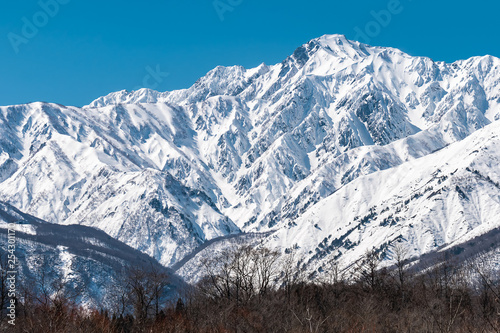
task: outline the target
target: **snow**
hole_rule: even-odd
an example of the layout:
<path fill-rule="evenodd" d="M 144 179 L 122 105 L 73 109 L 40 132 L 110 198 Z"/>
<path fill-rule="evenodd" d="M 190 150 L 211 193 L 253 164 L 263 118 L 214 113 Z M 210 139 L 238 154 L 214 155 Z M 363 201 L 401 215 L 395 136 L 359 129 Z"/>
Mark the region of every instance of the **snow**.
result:
<path fill-rule="evenodd" d="M 2 229 L 6 229 L 15 230 L 16 232 L 20 232 L 31 235 L 35 235 L 37 234 L 35 226 L 27 224 L 7 223 L 6 221 L 0 220 L 0 228 Z"/>
<path fill-rule="evenodd" d="M 497 226 L 498 196 L 496 165 L 499 154 L 493 132 L 498 131 L 497 121 L 500 117 L 500 60 L 491 56 L 477 57 L 448 64 L 411 56 L 394 48 L 374 47 L 347 40 L 343 35 L 325 35 L 301 46 L 280 64 L 246 69 L 240 66 L 214 68 L 188 89 L 166 92 L 141 89 L 133 92 L 119 91 L 99 98 L 83 108 L 38 103 L 0 108 L 0 198 L 25 212 L 57 224 L 81 224 L 97 228 L 168 265 L 173 265 L 208 240 L 245 232 L 276 231 L 264 243 L 284 249 L 299 244 L 311 272 L 318 269 L 325 258 L 340 254 L 346 265 L 355 260 L 370 246 L 382 247 L 402 236 L 417 255 L 488 231 Z M 431 196 L 424 183 L 441 192 Z"/>

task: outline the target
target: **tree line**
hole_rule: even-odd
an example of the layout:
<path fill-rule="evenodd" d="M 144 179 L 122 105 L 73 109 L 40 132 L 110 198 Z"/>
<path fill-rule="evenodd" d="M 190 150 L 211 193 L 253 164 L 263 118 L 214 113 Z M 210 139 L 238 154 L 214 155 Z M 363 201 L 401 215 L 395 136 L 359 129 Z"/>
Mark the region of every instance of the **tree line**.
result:
<path fill-rule="evenodd" d="M 49 281 L 43 273 L 39 274 L 36 281 L 23 285 L 18 299 L 16 327 L 9 327 L 3 310 L 0 325 L 1 330 L 11 332 L 86 332 L 132 333 L 137 332 L 500 332 L 500 286 L 496 272 L 478 259 L 459 264 L 454 263 L 451 258 L 443 258 L 424 271 L 414 272 L 408 263 L 404 248 L 396 246 L 393 251 L 394 266 L 381 268 L 382 256 L 376 251 L 368 251 L 361 260 L 347 269 L 342 269 L 337 262 L 331 261 L 323 269 L 322 277 L 312 281 L 305 275 L 301 262 L 292 252 L 284 255 L 270 249 L 241 246 L 222 251 L 212 258 L 203 260 L 200 266 L 204 277 L 195 285 L 173 298 L 168 275 L 152 267 L 129 267 L 108 295 L 113 301 L 111 306 L 105 309 L 87 309 L 74 303 L 75 296 L 68 291 L 62 281 Z M 7 298 L 4 294 L 4 270 L 2 270 L 1 302 L 3 306 Z"/>

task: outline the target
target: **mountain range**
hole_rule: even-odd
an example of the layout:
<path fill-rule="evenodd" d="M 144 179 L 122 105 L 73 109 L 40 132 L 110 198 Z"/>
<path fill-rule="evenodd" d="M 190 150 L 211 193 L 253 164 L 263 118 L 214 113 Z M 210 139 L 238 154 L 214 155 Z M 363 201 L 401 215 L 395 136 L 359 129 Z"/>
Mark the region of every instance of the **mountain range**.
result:
<path fill-rule="evenodd" d="M 197 281 L 196 260 L 235 240 L 295 253 L 310 278 L 321 277 L 329 261 L 335 260 L 347 268 L 372 248 L 384 254 L 389 266 L 394 245 L 402 244 L 414 259 L 428 253 L 448 249 L 499 229 L 500 225 L 500 59 L 488 55 L 450 63 L 412 56 L 393 48 L 369 46 L 338 35 L 326 35 L 304 44 L 279 64 L 248 69 L 239 66 L 215 68 L 187 89 L 161 93 L 148 89 L 115 92 L 99 98 L 82 108 L 41 102 L 0 108 L 0 203 L 50 224 L 88 227 L 102 231 L 131 250 L 138 250 L 193 282 Z M 494 244 L 491 256 L 499 255 Z"/>

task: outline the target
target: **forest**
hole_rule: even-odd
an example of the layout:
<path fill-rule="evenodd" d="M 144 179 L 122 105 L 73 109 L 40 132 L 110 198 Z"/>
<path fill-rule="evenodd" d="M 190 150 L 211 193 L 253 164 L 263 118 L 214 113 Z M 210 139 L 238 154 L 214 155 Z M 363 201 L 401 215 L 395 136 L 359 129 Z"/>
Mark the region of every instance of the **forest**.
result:
<path fill-rule="evenodd" d="M 75 304 L 75 295 L 67 291 L 62 281 L 49 281 L 42 276 L 38 279 L 22 285 L 18 293 L 16 308 L 16 326 L 9 325 L 5 310 L 8 300 L 6 274 L 2 269 L 1 300 L 3 307 L 0 329 L 7 332 L 63 332 L 74 333 L 107 332 L 111 333 L 156 332 L 416 332 L 500 332 L 500 287 L 496 273 L 478 257 L 457 264 L 451 256 L 441 258 L 424 270 L 416 271 L 408 261 L 404 248 L 395 246 L 392 255 L 393 265 L 382 267 L 382 255 L 375 251 L 366 252 L 362 260 L 346 269 L 340 269 L 339 263 L 332 260 L 319 278 L 312 280 L 303 272 L 300 260 L 291 253 L 283 255 L 269 249 L 240 246 L 221 251 L 219 255 L 202 261 L 199 268 L 203 271 L 204 279 L 172 296 L 168 275 L 154 268 L 128 267 L 119 283 L 110 292 L 114 298 L 113 307 L 89 309 Z"/>

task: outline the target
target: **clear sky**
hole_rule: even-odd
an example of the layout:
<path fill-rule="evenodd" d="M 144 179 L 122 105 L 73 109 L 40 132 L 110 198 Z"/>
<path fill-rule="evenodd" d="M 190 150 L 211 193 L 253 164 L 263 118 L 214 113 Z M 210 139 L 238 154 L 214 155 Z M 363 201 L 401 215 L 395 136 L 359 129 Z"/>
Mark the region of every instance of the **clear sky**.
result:
<path fill-rule="evenodd" d="M 45 101 L 78 106 L 86 105 L 99 96 L 123 89 L 130 90 L 145 86 L 162 91 L 187 88 L 208 71 L 218 65 L 241 65 L 248 68 L 264 63 L 271 64 L 279 63 L 297 47 L 313 38 L 326 34 L 344 34 L 350 39 L 355 39 L 375 45 L 396 47 L 412 55 L 427 56 L 437 61 L 451 62 L 477 55 L 492 55 L 500 57 L 500 5 L 499 1 L 398 0 L 304 1 L 286 0 L 145 0 L 141 1 L 111 0 L 20 0 L 16 1 L 3 1 L 0 13 L 0 105 L 18 104 L 36 101 Z"/>

